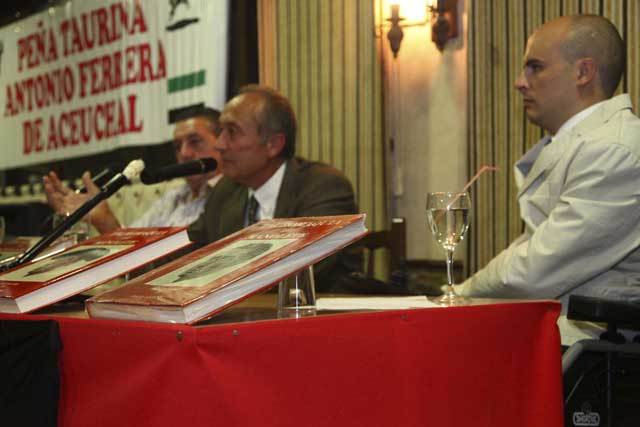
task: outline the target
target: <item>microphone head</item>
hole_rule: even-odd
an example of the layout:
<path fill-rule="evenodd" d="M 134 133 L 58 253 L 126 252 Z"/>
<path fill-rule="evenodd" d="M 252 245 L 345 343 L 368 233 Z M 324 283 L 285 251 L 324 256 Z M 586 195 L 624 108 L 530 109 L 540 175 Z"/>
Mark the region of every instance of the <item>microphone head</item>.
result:
<path fill-rule="evenodd" d="M 212 171 L 217 168 L 217 161 L 213 158 L 209 157 L 207 158 L 203 158 L 196 160 L 201 163 L 202 167 L 202 173 L 204 173 Z"/>
<path fill-rule="evenodd" d="M 145 167 L 144 162 L 140 159 L 135 159 L 128 164 L 125 168 L 122 173 L 129 181 L 131 181 L 136 178 L 141 174 Z"/>
<path fill-rule="evenodd" d="M 202 158 L 196 160 L 164 167 L 154 171 L 144 170 L 140 177 L 143 184 L 153 184 L 167 180 L 191 175 L 207 173 L 213 170 L 217 167 L 217 161 L 212 158 Z"/>

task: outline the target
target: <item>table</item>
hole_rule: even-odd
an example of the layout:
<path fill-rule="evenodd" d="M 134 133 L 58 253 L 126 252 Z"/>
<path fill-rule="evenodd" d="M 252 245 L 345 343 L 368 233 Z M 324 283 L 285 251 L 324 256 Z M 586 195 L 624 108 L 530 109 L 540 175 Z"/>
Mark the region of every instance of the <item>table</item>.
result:
<path fill-rule="evenodd" d="M 59 427 L 114 426 L 408 426 L 561 426 L 563 421 L 560 343 L 556 322 L 561 306 L 553 302 L 523 302 L 456 307 L 333 314 L 299 319 L 273 319 L 275 312 L 263 303 L 253 304 L 252 299 L 198 327 L 76 318 L 53 312 L 30 315 L 4 315 L 0 318 L 56 319 L 59 323 L 64 348 L 60 355 L 61 377 Z M 242 321 L 253 317 L 266 320 Z"/>

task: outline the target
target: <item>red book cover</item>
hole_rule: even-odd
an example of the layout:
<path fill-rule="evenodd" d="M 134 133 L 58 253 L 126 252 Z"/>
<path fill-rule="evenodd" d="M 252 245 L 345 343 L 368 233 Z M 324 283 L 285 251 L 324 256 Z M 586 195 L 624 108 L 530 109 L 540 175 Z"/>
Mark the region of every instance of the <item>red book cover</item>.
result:
<path fill-rule="evenodd" d="M 365 235 L 364 214 L 352 215 L 264 220 L 165 265 L 133 280 L 120 287 L 87 300 L 87 311 L 91 317 L 110 318 L 176 323 L 191 323 L 207 317 L 256 293 L 263 291 L 292 274 L 321 260 Z"/>
<path fill-rule="evenodd" d="M 120 229 L 82 242 L 54 255 L 18 266 L 0 274 L 0 312 L 21 313 L 31 311 L 84 291 L 110 280 L 191 244 L 186 233 L 186 227 L 161 227 L 157 228 Z"/>

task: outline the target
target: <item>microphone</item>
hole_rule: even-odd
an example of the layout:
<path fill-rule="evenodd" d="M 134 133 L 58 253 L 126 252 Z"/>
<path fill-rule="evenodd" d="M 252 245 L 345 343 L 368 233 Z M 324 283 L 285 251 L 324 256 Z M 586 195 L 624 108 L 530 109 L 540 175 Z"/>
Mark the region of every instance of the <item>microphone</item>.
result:
<path fill-rule="evenodd" d="M 45 248 L 47 247 L 73 225 L 83 217 L 98 204 L 109 197 L 123 186 L 139 176 L 144 168 L 144 161 L 137 159 L 130 162 L 122 172 L 117 174 L 101 188 L 101 191 L 88 200 L 71 214 L 65 218 L 65 220 L 43 237 L 33 246 L 22 254 L 13 262 L 8 265 L 1 265 L 0 271 L 17 266 L 32 260 Z"/>
<path fill-rule="evenodd" d="M 119 173 L 112 177 L 105 185 L 101 187 L 101 191 L 96 196 L 103 194 L 102 199 L 106 199 L 122 187 L 141 175 L 145 167 L 144 163 L 141 159 L 137 159 L 130 162 L 125 168 L 122 173 Z"/>
<path fill-rule="evenodd" d="M 175 178 L 204 173 L 214 170 L 217 166 L 217 161 L 213 158 L 203 158 L 179 164 L 167 166 L 154 171 L 150 171 L 144 170 L 140 176 L 141 182 L 147 185 L 157 183 Z"/>
<path fill-rule="evenodd" d="M 119 169 L 117 166 L 111 165 L 106 167 L 98 173 L 91 178 L 94 184 L 100 187 L 110 178 L 112 177 L 115 172 L 115 170 Z M 86 193 L 87 189 L 85 187 L 82 183 L 75 191 L 75 193 Z"/>

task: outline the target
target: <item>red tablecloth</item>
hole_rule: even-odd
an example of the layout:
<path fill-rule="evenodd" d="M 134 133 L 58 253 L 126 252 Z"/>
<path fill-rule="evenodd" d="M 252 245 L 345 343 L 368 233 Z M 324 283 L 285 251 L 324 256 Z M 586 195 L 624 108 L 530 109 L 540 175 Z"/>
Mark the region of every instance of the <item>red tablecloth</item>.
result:
<path fill-rule="evenodd" d="M 322 316 L 301 319 L 277 320 L 197 327 L 52 317 L 59 321 L 64 348 L 61 354 L 61 393 L 59 427 L 116 426 L 226 426 L 489 426 L 562 426 L 562 397 L 560 344 L 556 321 L 561 306 L 551 302 L 527 302 L 437 309 L 421 309 Z M 42 318 L 38 316 L 1 316 L 12 318 Z"/>

